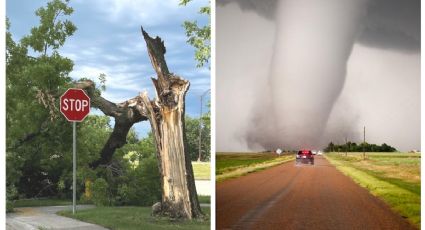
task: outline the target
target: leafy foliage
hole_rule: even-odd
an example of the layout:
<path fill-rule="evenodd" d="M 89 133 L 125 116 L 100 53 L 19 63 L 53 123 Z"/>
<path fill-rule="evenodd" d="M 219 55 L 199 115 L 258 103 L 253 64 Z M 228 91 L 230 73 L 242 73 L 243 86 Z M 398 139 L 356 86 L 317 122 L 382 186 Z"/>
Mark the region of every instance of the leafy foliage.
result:
<path fill-rule="evenodd" d="M 40 19 L 40 26 L 31 28 L 31 34 L 23 38 L 22 42 L 26 45 L 34 49 L 34 51 L 41 52 L 45 55 L 47 55 L 48 47 L 55 51 L 59 48 L 64 45 L 66 38 L 72 35 L 76 30 L 75 25 L 70 21 L 66 19 L 64 21 L 59 17 L 67 15 L 68 16 L 73 13 L 73 9 L 66 4 L 70 1 L 69 0 L 65 0 L 65 2 L 58 0 L 54 0 L 48 3 L 46 8 L 42 7 L 37 10 L 36 14 Z"/>
<path fill-rule="evenodd" d="M 128 135 L 129 143 L 115 153 L 111 165 L 105 165 L 94 170 L 87 167 L 82 171 L 80 180 L 84 181 L 87 179 L 101 178 L 105 180 L 107 190 L 94 191 L 94 186 L 92 193 L 92 200 L 95 204 L 98 203 L 102 205 L 151 205 L 161 199 L 161 194 L 160 179 L 152 134 L 151 134 L 139 141 L 133 128 Z M 89 200 L 86 196 L 81 199 Z"/>
<path fill-rule="evenodd" d="M 210 57 L 210 41 L 211 37 L 210 14 L 210 6 L 200 7 L 199 14 L 205 15 L 209 18 L 209 23 L 205 25 L 199 25 L 197 21 L 185 21 L 183 24 L 184 29 L 185 27 L 186 35 L 188 38 L 187 42 L 195 48 L 195 60 L 198 62 L 197 67 L 201 67 L 205 65 L 209 61 Z M 185 6 L 193 0 L 181 0 L 179 5 Z"/>
<path fill-rule="evenodd" d="M 128 172 L 128 180 L 127 184 L 121 185 L 118 194 L 122 198 L 119 202 L 119 204 L 123 205 L 125 204 L 140 205 L 144 206 L 153 204 L 161 200 L 161 190 L 160 177 L 159 172 L 157 166 L 157 160 L 153 157 L 145 158 L 138 167 L 134 170 Z"/>
<path fill-rule="evenodd" d="M 14 205 L 13 200 L 17 198 L 16 197 L 18 194 L 16 187 L 13 185 L 11 185 L 7 187 L 6 196 L 6 212 L 12 212 L 14 207 Z"/>
<path fill-rule="evenodd" d="M 69 20 L 64 19 L 72 13 L 72 9 L 67 5 L 68 1 L 55 0 L 37 10 L 36 14 L 40 19 L 40 25 L 31 29 L 31 33 L 23 38 L 18 42 L 14 41 L 9 30 L 11 23 L 7 19 L 6 46 L 6 135 L 7 187 L 16 186 L 18 193 L 22 196 L 38 196 L 56 193 L 55 181 L 58 180 L 66 164 L 58 159 L 66 155 L 70 149 L 69 143 L 70 129 L 63 129 L 68 124 L 59 115 L 57 96 L 72 82 L 69 75 L 73 67 L 73 62 L 69 59 L 60 55 L 57 50 L 65 43 L 67 38 L 73 34 L 76 28 Z M 34 51 L 30 55 L 29 51 L 31 47 Z"/>
<path fill-rule="evenodd" d="M 110 202 L 108 191 L 108 184 L 105 179 L 101 178 L 97 178 L 93 184 L 93 194 L 92 199 L 94 204 L 98 206 L 107 206 L 111 203 Z"/>
<path fill-rule="evenodd" d="M 189 152 L 190 158 L 193 162 L 194 161 L 198 160 L 199 154 L 199 138 L 200 118 L 192 118 L 187 115 L 185 119 L 187 146 L 187 151 Z M 206 161 L 210 159 L 210 119 L 209 113 L 202 116 L 202 125 L 201 130 L 202 134 L 201 143 L 201 160 Z"/>

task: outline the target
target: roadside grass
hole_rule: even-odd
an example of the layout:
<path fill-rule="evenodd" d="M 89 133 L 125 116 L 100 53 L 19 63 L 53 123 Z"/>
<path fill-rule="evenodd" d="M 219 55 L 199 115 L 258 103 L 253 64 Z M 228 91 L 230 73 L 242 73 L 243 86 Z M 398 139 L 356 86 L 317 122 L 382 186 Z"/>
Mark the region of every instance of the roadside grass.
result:
<path fill-rule="evenodd" d="M 205 220 L 187 220 L 183 221 L 156 217 L 151 216 L 151 207 L 144 207 L 125 206 L 121 207 L 98 207 L 91 209 L 80 210 L 74 216 L 70 210 L 58 212 L 59 216 L 60 215 L 103 226 L 107 228 L 120 230 L 157 229 L 210 229 L 210 208 L 202 208 L 203 211 L 207 216 Z"/>
<path fill-rule="evenodd" d="M 200 162 L 192 161 L 192 163 L 194 174 L 196 180 L 210 180 L 210 172 L 211 167 L 210 166 L 210 162 Z"/>
<path fill-rule="evenodd" d="M 420 207 L 421 203 L 420 194 L 421 187 L 420 176 L 420 154 L 416 153 L 366 153 L 367 159 L 363 160 L 362 153 L 349 153 L 346 158 L 344 154 L 338 153 L 328 153 L 324 155 L 330 162 L 346 175 L 350 177 L 361 186 L 369 190 L 374 195 L 385 201 L 394 210 L 406 218 L 417 227 L 420 227 L 421 218 L 420 215 L 421 212 Z"/>
<path fill-rule="evenodd" d="M 227 179 L 238 177 L 249 173 L 258 171 L 280 164 L 293 160 L 294 160 L 294 154 L 284 154 L 280 156 L 273 153 L 216 153 L 216 181 L 219 182 L 223 181 Z"/>
<path fill-rule="evenodd" d="M 46 198 L 42 198 L 44 199 L 27 199 L 15 200 L 14 203 L 14 207 L 32 207 L 51 206 L 57 206 L 72 205 L 72 200 L 58 199 Z M 203 196 L 202 195 L 198 196 L 199 203 L 210 203 L 210 196 Z M 83 202 L 81 201 L 77 201 L 78 206 L 79 205 L 84 204 L 92 204 L 91 202 L 87 201 Z"/>

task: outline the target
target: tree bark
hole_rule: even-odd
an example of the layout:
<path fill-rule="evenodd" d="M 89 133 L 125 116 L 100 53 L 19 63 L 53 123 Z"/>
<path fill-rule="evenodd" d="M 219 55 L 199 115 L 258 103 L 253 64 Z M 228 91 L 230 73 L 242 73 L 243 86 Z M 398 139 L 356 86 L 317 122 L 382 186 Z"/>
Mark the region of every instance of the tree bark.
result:
<path fill-rule="evenodd" d="M 190 85 L 189 81 L 183 79 L 169 72 L 164 56 L 166 50 L 163 42 L 158 36 L 154 39 L 149 36 L 142 28 L 142 33 L 147 45 L 148 53 L 153 67 L 157 74 L 157 78 L 151 78 L 155 87 L 157 98 L 153 101 L 149 100 L 147 92 L 140 94 L 142 101 L 144 111 L 150 121 L 157 151 L 158 165 L 161 177 L 162 193 L 162 198 L 160 214 L 176 218 L 197 218 L 203 216 L 197 196 L 193 171 L 190 159 L 185 147 L 186 140 L 184 127 L 185 103 L 185 96 Z"/>

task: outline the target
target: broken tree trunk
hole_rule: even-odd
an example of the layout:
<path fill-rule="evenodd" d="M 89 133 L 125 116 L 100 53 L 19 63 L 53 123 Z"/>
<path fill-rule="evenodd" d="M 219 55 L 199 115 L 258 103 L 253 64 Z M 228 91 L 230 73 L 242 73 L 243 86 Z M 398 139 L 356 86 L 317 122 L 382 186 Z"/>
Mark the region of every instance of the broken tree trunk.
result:
<path fill-rule="evenodd" d="M 100 109 L 104 114 L 115 118 L 115 125 L 112 133 L 100 154 L 101 158 L 90 164 L 92 168 L 109 164 L 116 149 L 126 144 L 126 137 L 132 125 L 140 121 L 149 120 L 154 138 L 157 152 L 158 166 L 161 175 L 162 199 L 160 207 L 156 206 L 156 214 L 169 216 L 175 218 L 186 218 L 190 219 L 203 217 L 197 195 L 193 171 L 189 155 L 186 151 L 184 123 L 185 109 L 185 96 L 190 84 L 189 82 L 169 72 L 164 56 L 166 50 L 162 40 L 157 36 L 154 40 L 142 29 L 142 33 L 148 48 L 148 53 L 153 67 L 157 74 L 157 78 L 152 78 L 156 93 L 156 97 L 152 102 L 148 97 L 147 92 L 121 103 L 114 103 L 107 100 L 96 93 L 93 81 L 82 81 L 76 84 L 76 88 L 84 89 L 91 99 L 93 107 Z"/>
<path fill-rule="evenodd" d="M 152 78 L 153 83 L 156 91 L 156 97 L 154 101 L 149 100 L 147 92 L 140 94 L 143 106 L 138 108 L 145 109 L 141 112 L 145 113 L 150 121 L 157 151 L 158 165 L 161 177 L 162 193 L 162 200 L 159 214 L 177 218 L 197 218 L 203 216 L 200 207 L 197 196 L 193 171 L 190 158 L 186 151 L 185 144 L 186 143 L 184 126 L 185 106 L 185 96 L 190 84 L 189 81 L 183 79 L 169 72 L 164 56 L 166 51 L 162 40 L 158 36 L 154 39 L 149 36 L 142 28 L 142 33 L 147 45 L 149 56 L 153 67 L 157 74 L 157 78 Z"/>

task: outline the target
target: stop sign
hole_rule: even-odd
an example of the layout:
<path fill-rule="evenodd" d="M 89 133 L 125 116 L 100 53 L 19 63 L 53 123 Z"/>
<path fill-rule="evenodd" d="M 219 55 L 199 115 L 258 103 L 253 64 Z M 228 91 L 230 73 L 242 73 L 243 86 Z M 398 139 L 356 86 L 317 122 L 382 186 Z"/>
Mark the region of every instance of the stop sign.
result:
<path fill-rule="evenodd" d="M 90 110 L 90 99 L 84 91 L 85 90 L 71 88 L 66 91 L 60 98 L 60 109 L 61 113 L 65 116 L 68 121 L 80 122 L 89 114 Z"/>

